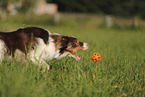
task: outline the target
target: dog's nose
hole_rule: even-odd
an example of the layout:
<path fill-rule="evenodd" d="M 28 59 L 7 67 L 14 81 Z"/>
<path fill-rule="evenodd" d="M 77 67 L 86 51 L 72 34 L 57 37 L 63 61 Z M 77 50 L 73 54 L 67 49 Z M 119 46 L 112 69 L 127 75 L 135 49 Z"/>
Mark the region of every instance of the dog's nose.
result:
<path fill-rule="evenodd" d="M 84 47 L 83 45 L 84 49 L 82 50 L 86 50 L 89 49 L 90 45 L 88 43 L 84 43 Z"/>

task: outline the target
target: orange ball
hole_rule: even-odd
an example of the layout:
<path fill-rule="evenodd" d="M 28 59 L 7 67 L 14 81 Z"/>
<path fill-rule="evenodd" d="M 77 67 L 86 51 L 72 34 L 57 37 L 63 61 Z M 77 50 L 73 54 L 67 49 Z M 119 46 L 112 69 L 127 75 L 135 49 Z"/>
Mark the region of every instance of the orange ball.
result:
<path fill-rule="evenodd" d="M 92 60 L 96 62 L 100 60 L 101 59 L 101 55 L 100 54 L 96 52 L 97 53 L 93 53 L 92 56 Z"/>

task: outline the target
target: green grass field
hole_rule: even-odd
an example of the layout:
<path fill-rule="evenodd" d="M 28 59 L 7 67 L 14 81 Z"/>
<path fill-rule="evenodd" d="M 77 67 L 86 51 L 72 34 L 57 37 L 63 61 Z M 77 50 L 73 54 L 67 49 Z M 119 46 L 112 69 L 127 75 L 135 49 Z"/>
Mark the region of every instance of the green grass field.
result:
<path fill-rule="evenodd" d="M 90 19 L 86 20 L 85 18 L 80 20 L 80 19 L 71 20 L 66 17 L 66 21 L 61 23 L 60 25 L 56 25 L 50 24 L 45 21 L 46 17 L 45 16 L 35 20 L 30 18 L 31 19 L 21 21 L 17 16 L 12 20 L 8 18 L 6 21 L 0 20 L 0 31 L 11 31 L 15 30 L 20 27 L 35 26 L 42 27 L 56 33 L 73 36 L 77 37 L 80 41 L 86 42 L 90 44 L 90 49 L 85 51 L 79 51 L 78 54 L 81 58 L 79 62 L 72 58 L 66 57 L 60 60 L 52 60 L 48 62 L 51 68 L 48 72 L 39 72 L 38 66 L 37 66 L 28 60 L 27 62 L 19 62 L 13 59 L 9 60 L 4 60 L 0 65 L 0 97 L 107 97 L 109 96 L 114 97 L 118 96 L 120 97 L 124 96 L 131 97 L 129 96 L 141 97 L 145 97 L 145 30 L 143 29 L 134 30 L 128 29 L 112 29 L 100 28 L 94 25 L 96 21 L 92 22 L 93 20 Z M 100 52 L 102 59 L 98 62 L 92 61 L 91 56 L 94 52 Z"/>

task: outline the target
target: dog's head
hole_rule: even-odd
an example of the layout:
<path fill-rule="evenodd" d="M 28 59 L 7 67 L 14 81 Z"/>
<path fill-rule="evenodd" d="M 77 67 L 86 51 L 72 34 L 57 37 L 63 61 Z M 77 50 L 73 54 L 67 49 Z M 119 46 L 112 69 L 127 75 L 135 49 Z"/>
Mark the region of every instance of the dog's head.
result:
<path fill-rule="evenodd" d="M 58 59 L 66 56 L 67 55 L 68 55 L 74 58 L 79 61 L 80 59 L 77 54 L 77 51 L 80 50 L 85 50 L 89 49 L 89 44 L 87 43 L 81 42 L 76 38 L 71 36 L 59 35 L 54 35 L 56 34 L 49 36 L 53 39 L 56 46 L 56 49 L 59 50 L 60 55 L 57 57 Z"/>

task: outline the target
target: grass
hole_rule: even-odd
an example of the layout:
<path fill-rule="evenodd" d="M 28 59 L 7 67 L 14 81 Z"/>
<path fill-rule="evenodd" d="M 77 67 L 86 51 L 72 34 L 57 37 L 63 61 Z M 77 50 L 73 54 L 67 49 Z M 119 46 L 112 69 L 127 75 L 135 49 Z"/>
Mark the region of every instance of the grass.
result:
<path fill-rule="evenodd" d="M 13 20 L 10 18 L 5 21 L 1 20 L 0 27 L 1 31 L 10 31 L 15 30 L 20 27 L 31 26 L 36 26 L 45 28 L 53 32 L 58 32 L 58 33 L 77 37 L 81 41 L 86 42 L 90 44 L 90 49 L 85 51 L 78 52 L 78 54 L 81 58 L 81 61 L 75 61 L 75 59 L 68 57 L 66 57 L 60 60 L 52 60 L 48 62 L 51 68 L 48 72 L 39 72 L 38 66 L 29 61 L 25 62 L 19 62 L 13 59 L 9 60 L 5 60 L 0 63 L 0 97 L 69 97 L 102 97 L 113 96 L 113 97 L 120 96 L 118 97 L 126 96 L 145 97 L 145 70 L 144 72 L 145 66 L 145 34 L 144 29 L 135 30 L 123 29 L 112 29 L 100 28 L 91 24 L 91 18 L 87 21 L 80 20 L 77 25 L 77 21 L 66 18 L 65 22 L 61 21 L 61 25 L 53 25 L 45 22 L 43 25 L 43 23 L 46 18 L 41 18 L 43 22 L 37 23 L 37 18 L 39 22 L 41 17 L 36 18 L 36 20 L 31 20 L 35 22 L 33 22 L 19 19 L 15 23 L 15 18 L 13 15 Z M 102 59 L 98 62 L 93 62 L 91 59 L 91 55 L 95 52 L 100 52 Z M 84 23 L 85 27 L 82 27 Z M 18 18 L 23 18 L 22 16 Z M 87 24 L 89 21 L 90 24 Z"/>

